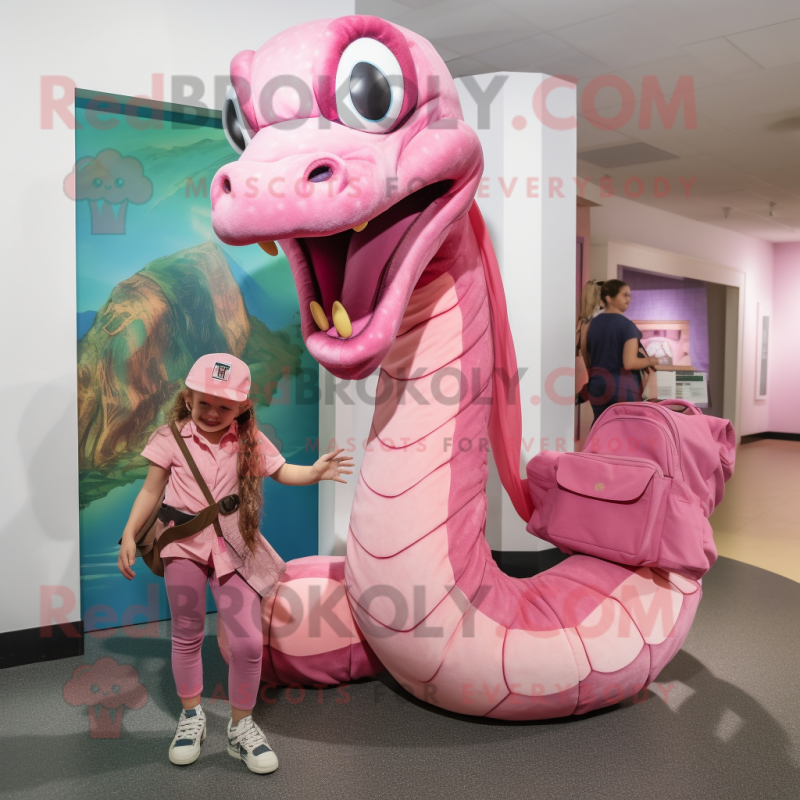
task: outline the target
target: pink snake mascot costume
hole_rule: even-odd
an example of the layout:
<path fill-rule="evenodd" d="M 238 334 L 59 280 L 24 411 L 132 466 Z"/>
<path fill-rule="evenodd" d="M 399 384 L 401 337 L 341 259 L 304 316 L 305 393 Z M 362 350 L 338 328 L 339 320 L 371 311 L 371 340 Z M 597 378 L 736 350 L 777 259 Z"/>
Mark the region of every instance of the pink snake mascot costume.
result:
<path fill-rule="evenodd" d="M 262 679 L 276 685 L 332 685 L 388 671 L 416 698 L 454 712 L 510 720 L 544 719 L 579 714 L 629 698 L 650 683 L 683 645 L 702 594 L 698 583 L 662 570 L 636 569 L 577 554 L 531 579 L 511 579 L 496 566 L 485 538 L 488 440 L 503 484 L 525 523 L 533 511 L 529 489 L 519 474 L 521 418 L 518 384 L 507 379 L 517 368 L 497 261 L 474 197 L 484 162 L 476 133 L 464 123 L 455 86 L 443 61 L 426 39 L 374 16 L 350 16 L 306 23 L 281 32 L 256 51 L 242 51 L 231 61 L 232 88 L 224 111 L 226 131 L 242 157 L 219 170 L 212 183 L 213 226 L 221 240 L 233 246 L 257 243 L 274 254 L 277 240 L 290 262 L 299 297 L 304 341 L 313 357 L 338 378 L 361 379 L 380 369 L 375 412 L 352 507 L 345 558 L 317 556 L 290 561 L 274 596 L 263 603 L 264 651 Z"/>

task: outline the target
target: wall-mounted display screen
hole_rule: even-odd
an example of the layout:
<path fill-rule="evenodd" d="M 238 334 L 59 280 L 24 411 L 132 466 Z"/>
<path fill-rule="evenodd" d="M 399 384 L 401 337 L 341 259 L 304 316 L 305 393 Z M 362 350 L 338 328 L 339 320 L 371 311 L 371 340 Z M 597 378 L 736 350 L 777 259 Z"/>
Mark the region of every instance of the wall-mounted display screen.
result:
<path fill-rule="evenodd" d="M 658 363 L 662 365 L 679 366 L 687 366 L 691 364 L 690 349 L 690 322 L 686 320 L 677 321 L 663 320 L 633 320 L 642 333 L 642 344 L 649 356 L 658 358 Z"/>

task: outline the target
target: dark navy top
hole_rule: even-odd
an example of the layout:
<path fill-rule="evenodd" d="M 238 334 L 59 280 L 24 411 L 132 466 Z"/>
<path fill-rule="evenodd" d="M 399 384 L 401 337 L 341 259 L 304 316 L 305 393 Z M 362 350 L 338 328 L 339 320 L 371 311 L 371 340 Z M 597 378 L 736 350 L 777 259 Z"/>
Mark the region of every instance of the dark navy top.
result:
<path fill-rule="evenodd" d="M 589 371 L 588 391 L 592 405 L 616 402 L 640 401 L 642 397 L 642 390 L 637 376 L 623 367 L 623 344 L 631 338 L 641 340 L 641 332 L 633 322 L 622 314 L 604 312 L 591 320 L 587 335 L 587 347 L 592 365 Z"/>

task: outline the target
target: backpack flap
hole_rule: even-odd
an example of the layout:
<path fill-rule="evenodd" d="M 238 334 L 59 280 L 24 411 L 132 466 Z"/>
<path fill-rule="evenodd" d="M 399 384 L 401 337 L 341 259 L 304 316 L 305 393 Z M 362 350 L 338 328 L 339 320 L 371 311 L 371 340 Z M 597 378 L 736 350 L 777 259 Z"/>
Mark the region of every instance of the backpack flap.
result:
<path fill-rule="evenodd" d="M 556 475 L 557 483 L 546 538 L 563 549 L 595 556 L 623 564 L 638 565 L 653 557 L 653 551 L 658 545 L 653 539 L 660 503 L 668 481 L 661 476 L 657 465 L 644 459 L 640 462 L 609 456 L 593 456 L 589 454 L 566 454 L 558 461 Z"/>
<path fill-rule="evenodd" d="M 641 464 L 613 460 L 608 456 L 600 458 L 577 454 L 573 457 L 563 456 L 556 465 L 556 478 L 558 486 L 565 491 L 606 502 L 629 503 L 634 502 L 642 497 L 651 481 L 658 471 L 656 466 L 643 460 Z"/>

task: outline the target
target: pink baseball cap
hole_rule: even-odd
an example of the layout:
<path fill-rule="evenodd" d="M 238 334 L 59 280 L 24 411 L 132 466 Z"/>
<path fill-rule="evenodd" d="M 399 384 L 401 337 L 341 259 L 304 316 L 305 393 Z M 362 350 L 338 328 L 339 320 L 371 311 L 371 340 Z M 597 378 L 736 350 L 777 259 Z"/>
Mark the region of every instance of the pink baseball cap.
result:
<path fill-rule="evenodd" d="M 221 398 L 242 402 L 248 398 L 251 385 L 251 377 L 249 368 L 243 361 L 228 353 L 213 353 L 202 356 L 194 363 L 186 379 L 185 383 L 188 388 Z"/>

